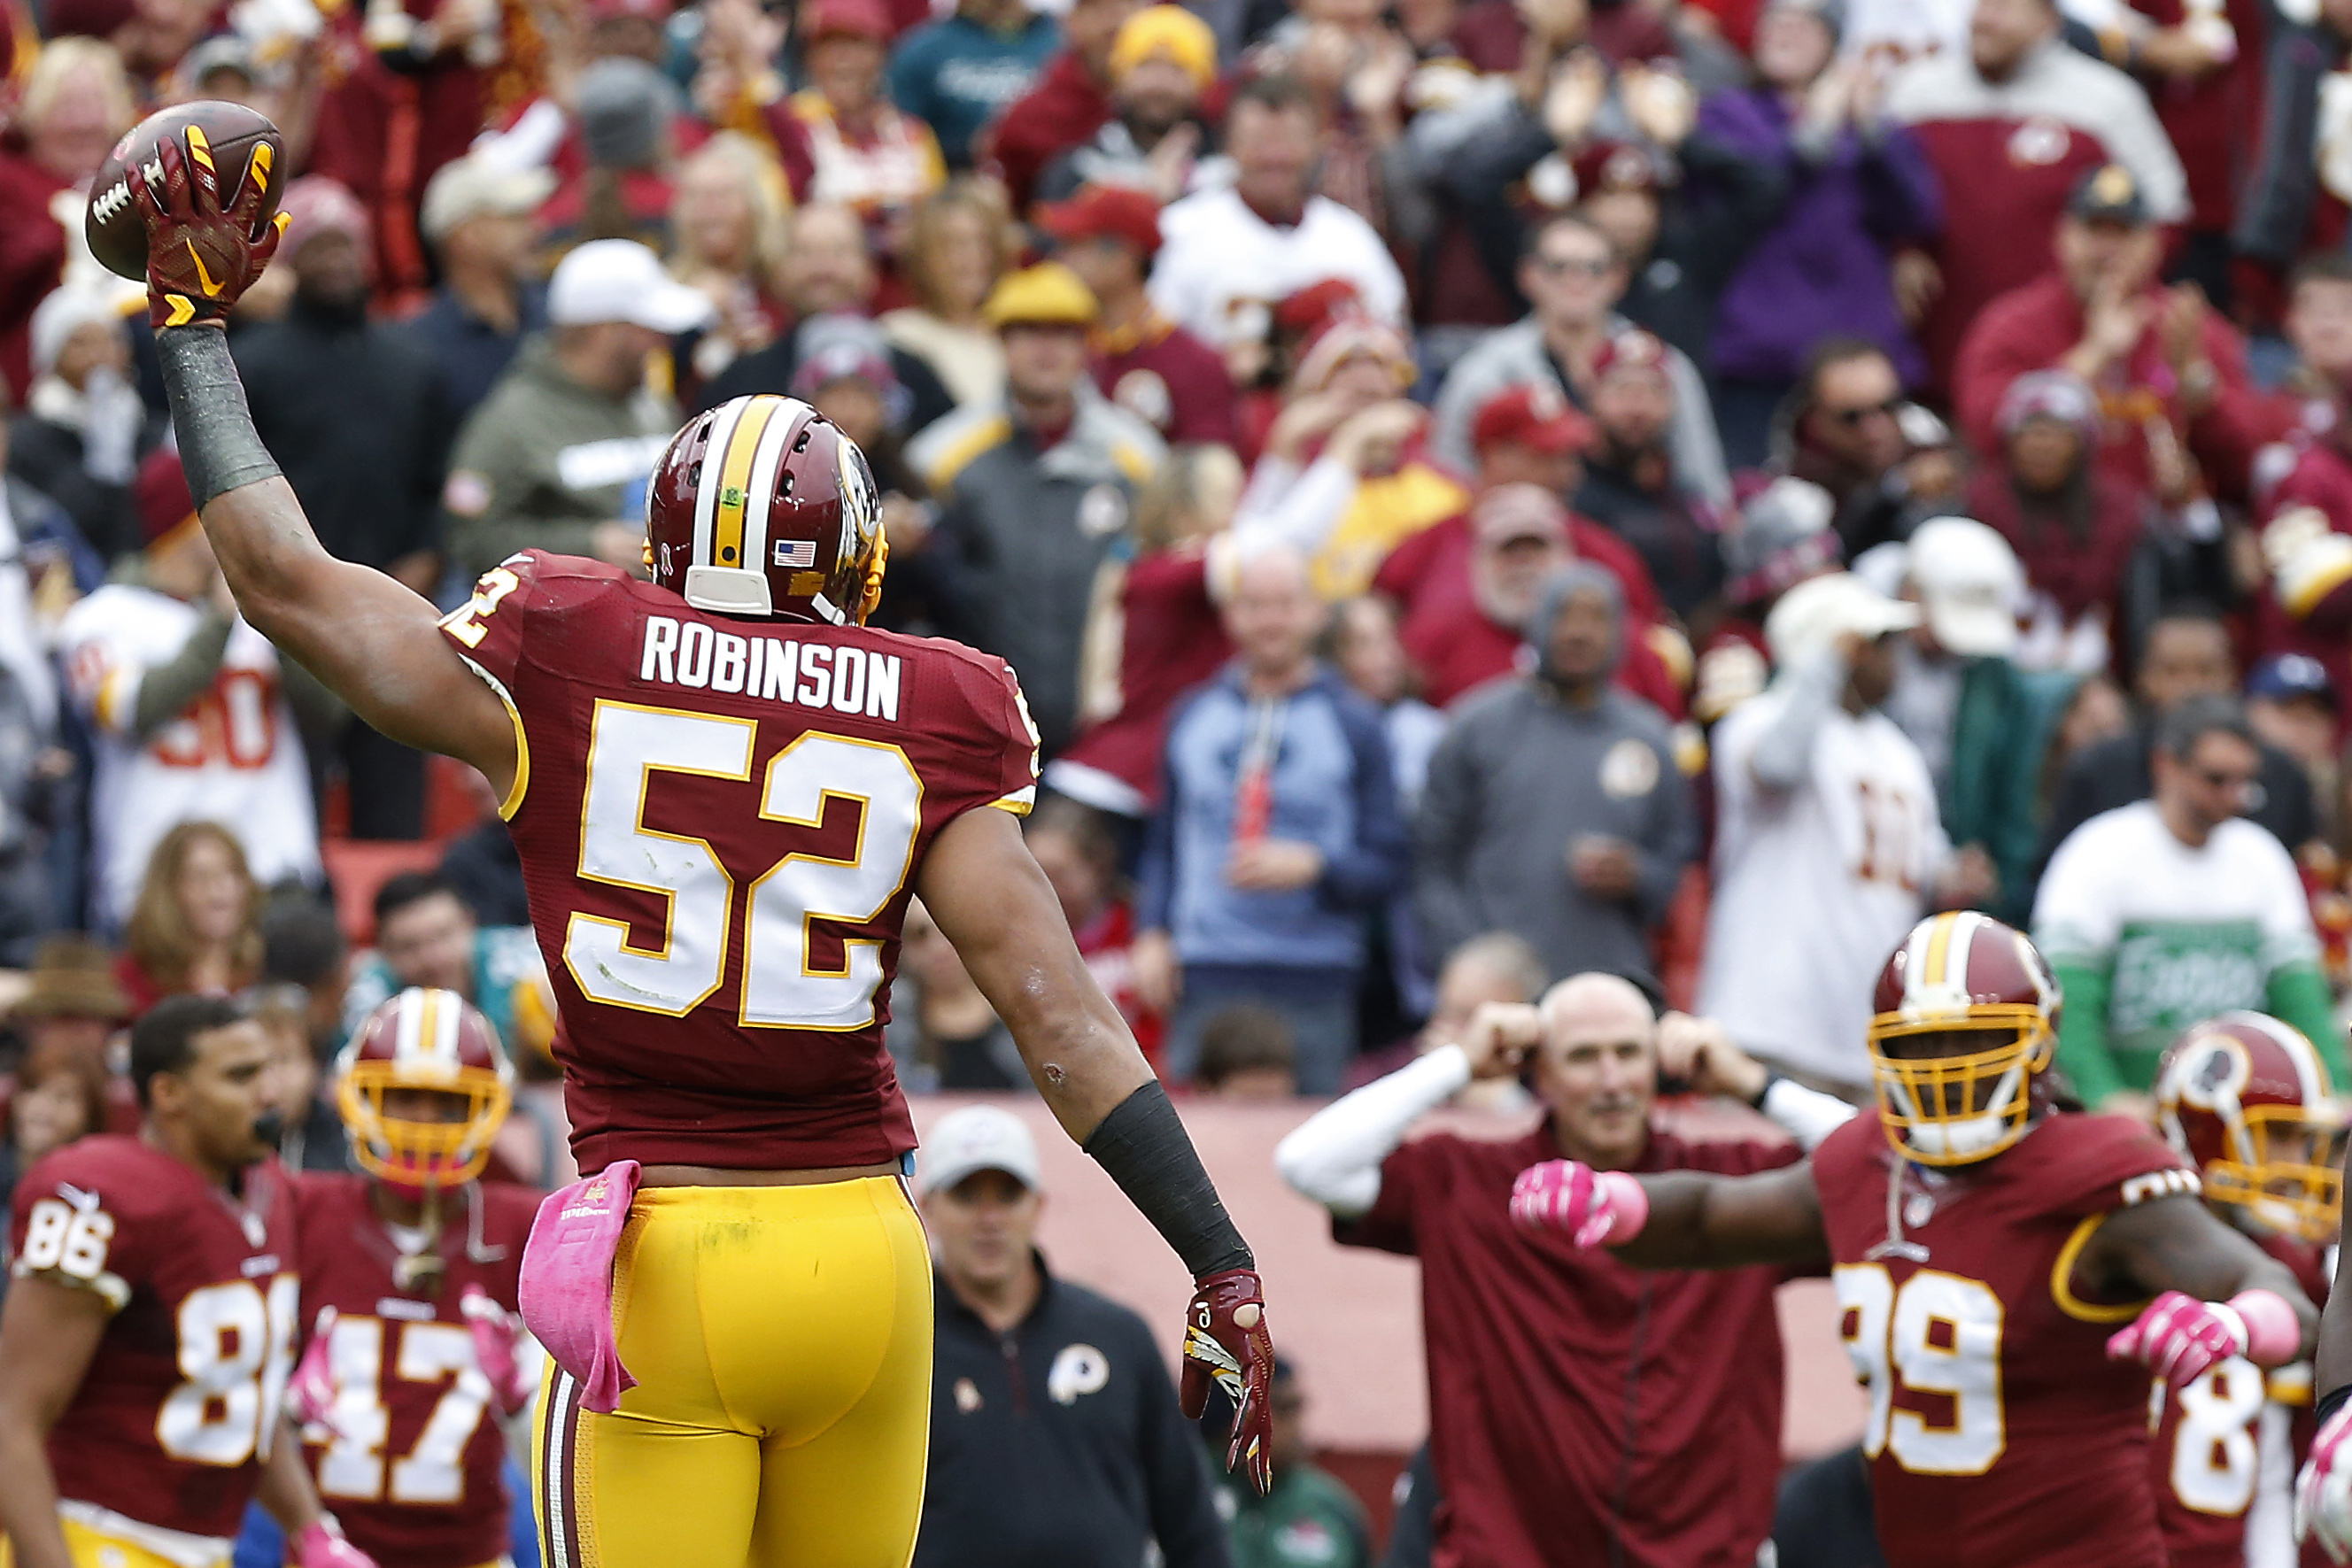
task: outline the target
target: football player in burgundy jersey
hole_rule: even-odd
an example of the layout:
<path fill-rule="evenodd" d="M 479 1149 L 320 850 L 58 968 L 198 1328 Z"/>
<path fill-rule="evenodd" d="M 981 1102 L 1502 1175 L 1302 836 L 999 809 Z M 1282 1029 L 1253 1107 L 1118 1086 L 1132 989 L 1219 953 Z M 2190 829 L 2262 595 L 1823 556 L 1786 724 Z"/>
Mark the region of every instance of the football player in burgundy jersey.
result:
<path fill-rule="evenodd" d="M 881 1038 L 904 909 L 918 894 L 1013 1034 L 1049 1108 L 1167 1239 L 1196 1278 L 1185 1333 L 1184 1402 L 1197 1412 L 1214 1379 L 1239 1409 L 1227 1459 L 1265 1488 L 1271 1347 L 1255 1262 L 1122 1019 L 1091 978 L 1016 822 L 1034 792 L 1035 741 L 1008 666 L 966 648 L 866 628 L 886 558 L 869 468 L 853 442 L 803 402 L 740 398 L 699 416 L 672 441 L 651 481 L 647 581 L 599 563 L 526 551 L 483 576 L 471 603 L 437 625 L 431 605 L 383 575 L 325 553 L 252 426 L 219 324 L 277 245 L 261 181 L 175 135 L 131 175 L 147 222 L 151 319 L 193 497 L 243 615 L 387 736 L 475 765 L 503 798 L 563 1023 L 555 1042 L 583 1183 L 542 1211 L 523 1270 L 524 1312 L 560 1368 L 541 1411 L 535 1488 L 548 1549 L 556 1563 L 903 1564 L 919 1519 L 927 1437 L 932 1315 L 927 1249 L 900 1178 L 915 1137 Z"/>
<path fill-rule="evenodd" d="M 257 1495 L 297 1544 L 301 1568 L 373 1568 L 322 1512 L 279 1405 L 291 1362 L 299 1295 L 297 1228 L 289 1176 L 274 1157 L 272 1051 L 265 1032 L 226 1000 L 184 996 L 160 1003 L 131 1031 L 131 1073 L 145 1119 L 140 1134 L 89 1136 L 47 1155 L 25 1173 L 13 1199 L 13 1283 L 0 1315 L 0 1523 L 14 1544 L 14 1568 L 226 1568 L 247 1502 Z"/>
<path fill-rule="evenodd" d="M 410 988 L 379 1005 L 362 1023 L 339 1060 L 336 1097 L 363 1174 L 323 1173 L 299 1177 L 295 1197 L 303 1270 L 300 1315 L 313 1334 L 289 1386 L 289 1406 L 304 1424 L 317 1490 L 352 1539 L 386 1568 L 473 1568 L 496 1563 L 507 1550 L 510 1501 L 500 1474 L 507 1446 L 500 1422 L 524 1409 L 535 1391 L 540 1358 L 520 1340 L 518 1272 L 540 1195 L 509 1183 L 478 1181 L 510 1102 L 512 1072 L 488 1019 L 454 991 Z"/>
<path fill-rule="evenodd" d="M 2166 1563 L 2149 1479 L 2147 1368 L 2181 1385 L 2232 1354 L 2270 1368 L 2305 1354 L 2315 1313 L 2290 1271 L 2198 1200 L 2198 1178 L 2147 1126 L 2053 1108 L 2045 1072 L 2054 1049 L 2058 992 L 2043 959 L 2020 932 L 1974 912 L 1935 915 L 1916 927 L 1882 971 L 1868 1040 L 1880 1114 L 1846 1122 L 1799 1165 L 1744 1178 L 1682 1173 L 1640 1177 L 1552 1161 L 1521 1174 L 1513 1215 L 1530 1228 L 1561 1228 L 1642 1266 L 1688 1269 L 1771 1261 L 1831 1265 L 1850 1356 L 1870 1398 L 1864 1439 L 1882 1550 L 1890 1568 L 2156 1568 Z"/>
<path fill-rule="evenodd" d="M 2311 1041 L 2291 1025 L 2252 1012 L 2230 1012 L 2196 1025 L 2167 1050 L 2156 1081 L 2156 1123 L 2173 1149 L 2199 1171 L 2205 1202 L 2291 1270 L 2315 1302 L 2328 1296 L 2325 1250 L 2339 1228 L 2345 1113 L 2332 1096 L 2326 1068 Z M 2294 1563 L 2290 1479 L 2310 1435 L 2311 1367 L 2300 1362 L 2267 1372 L 2232 1356 L 2179 1387 L 2157 1381 L 2151 1481 L 2171 1568 L 2242 1568 Z"/>

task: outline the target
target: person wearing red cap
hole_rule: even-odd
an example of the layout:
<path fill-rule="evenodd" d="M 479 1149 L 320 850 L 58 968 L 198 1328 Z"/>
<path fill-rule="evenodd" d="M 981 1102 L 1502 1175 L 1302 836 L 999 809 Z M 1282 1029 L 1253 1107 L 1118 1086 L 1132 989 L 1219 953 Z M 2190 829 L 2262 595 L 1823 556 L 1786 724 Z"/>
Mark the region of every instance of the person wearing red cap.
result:
<path fill-rule="evenodd" d="M 73 606 L 59 629 L 58 646 L 71 702 L 94 734 L 97 755 L 90 814 L 96 912 L 101 929 L 112 929 L 128 916 L 156 844 L 175 823 L 200 818 L 226 824 L 236 834 L 259 883 L 320 875 L 316 821 L 295 698 L 310 719 L 332 721 L 341 706 L 237 616 L 197 517 L 177 455 L 163 448 L 142 463 L 135 486 L 146 547 L 132 569 Z"/>
<path fill-rule="evenodd" d="M 1616 333 L 1594 355 L 1587 397 L 1600 436 L 1585 463 L 1585 479 L 1574 497 L 1577 509 L 1626 539 L 1642 555 L 1672 614 L 1688 624 L 1710 612 L 1724 580 L 1711 508 L 1676 489 L 1669 444 L 1676 399 L 1664 343 L 1651 333 L 1637 329 Z"/>
<path fill-rule="evenodd" d="M 1423 696 L 1442 708 L 1485 683 L 1516 672 L 1535 590 L 1550 571 L 1574 559 L 1601 566 L 1621 585 L 1628 633 L 1614 684 L 1677 719 L 1684 715 L 1684 695 L 1657 642 L 1678 636 L 1658 626 L 1662 611 L 1648 572 L 1638 554 L 1610 531 L 1571 513 L 1559 498 L 1574 491 L 1580 471 L 1579 455 L 1593 440 L 1593 425 L 1547 388 L 1510 388 L 1489 402 L 1474 425 L 1483 493 L 1473 507 L 1400 543 L 1375 574 L 1371 587 L 1399 605 L 1402 644 L 1423 677 Z M 1517 498 L 1496 513 L 1487 503 L 1506 489 Z"/>
<path fill-rule="evenodd" d="M 1171 444 L 1205 443 L 1231 445 L 1234 440 L 1234 393 L 1222 359 L 1205 344 L 1160 314 L 1146 292 L 1145 282 L 1160 246 L 1159 204 L 1148 192 L 1115 186 L 1087 186 L 1067 201 L 1041 206 L 1037 224 L 1057 241 L 1056 256 L 1086 283 L 1097 298 L 1100 314 L 1089 337 L 1096 383 L 1113 402 L 1151 424 Z"/>
<path fill-rule="evenodd" d="M 765 108 L 764 123 L 780 153 L 796 203 L 844 204 L 856 211 L 872 225 L 894 219 L 945 183 L 946 164 L 931 128 L 891 104 L 885 94 L 884 68 L 893 28 L 880 0 L 814 0 L 802 14 L 800 43 L 808 87 Z"/>

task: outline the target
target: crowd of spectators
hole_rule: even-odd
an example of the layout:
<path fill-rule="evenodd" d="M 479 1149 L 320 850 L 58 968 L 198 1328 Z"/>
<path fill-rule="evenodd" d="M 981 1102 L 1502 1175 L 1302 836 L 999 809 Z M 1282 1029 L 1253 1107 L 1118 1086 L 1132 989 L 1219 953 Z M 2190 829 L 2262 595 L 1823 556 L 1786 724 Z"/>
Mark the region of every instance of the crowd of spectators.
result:
<path fill-rule="evenodd" d="M 289 1040 L 331 1049 L 344 1008 L 424 977 L 488 1008 L 533 1076 L 504 1157 L 532 1181 L 567 1169 L 519 870 L 480 787 L 369 730 L 237 619 L 188 501 L 136 295 L 87 252 L 80 202 L 113 141 L 153 106 L 234 98 L 278 120 L 291 164 L 280 258 L 230 325 L 256 419 L 326 545 L 454 608 L 478 572 L 527 546 L 638 566 L 649 468 L 687 413 L 750 392 L 809 399 L 870 454 L 892 551 L 879 622 L 1000 653 L 1021 675 L 1046 765 L 1033 840 L 1092 965 L 1171 1082 L 1235 1097 L 1331 1093 L 1426 1050 L 1484 1000 L 1595 970 L 1706 1012 L 1772 1068 L 1835 1092 L 1859 1088 L 1869 977 L 1923 910 L 1979 906 L 2044 934 L 2073 992 L 2061 1060 L 2093 1103 L 2129 1103 L 2173 1022 L 2264 1004 L 2323 1037 L 2352 977 L 2352 807 L 2337 747 L 2352 675 L 2351 123 L 2341 109 L 2352 13 L 2004 0 L 1909 7 L 1826 0 L 908 0 L 262 3 L 59 0 L 5 9 L 0 96 L 0 956 L 21 1063 L 15 1154 L 95 1116 L 71 1020 L 117 1021 L 175 990 L 276 994 Z M 912 1086 L 1013 1087 L 1005 1033 L 919 909 L 911 910 L 889 1038 Z M 351 842 L 411 841 L 410 876 L 325 901 Z"/>
<path fill-rule="evenodd" d="M 2169 841 L 2203 852 L 2166 791 L 2261 825 L 2294 865 L 2296 898 L 2265 896 L 2248 961 L 2312 978 L 2296 1005 L 2316 1018 L 2347 979 L 2340 704 L 2352 667 L 2352 461 L 2338 434 L 2352 325 L 2331 83 L 2352 22 L 1988 1 L 1912 12 L 1826 0 L 1422 0 L 1409 5 L 1055 4 L 594 0 L 552 12 L 436 0 L 339 8 L 105 1 L 11 13 L 0 179 L 0 367 L 11 405 L 0 528 L 0 960 L 24 970 L 54 933 L 86 932 L 120 951 L 127 999 L 256 984 L 263 904 L 321 883 L 326 841 L 449 836 L 448 779 L 354 719 L 236 620 L 190 508 L 131 298 L 83 247 L 78 201 L 113 139 L 146 109 L 204 95 L 246 101 L 279 121 L 293 164 L 282 260 L 232 332 L 257 422 L 329 548 L 453 604 L 475 572 L 531 545 L 635 565 L 650 461 L 685 413 L 751 391 L 811 399 L 872 454 L 895 553 L 882 620 L 1002 653 L 1022 674 L 1056 798 L 1035 833 L 1092 960 L 1171 1078 L 1330 1092 L 1430 1018 L 1448 954 L 1509 933 L 1552 977 L 1599 968 L 1709 1009 L 1774 1064 L 1851 1088 L 1872 954 L 1931 904 L 2048 923 L 2114 1019 L 2188 1017 L 2212 998 L 2128 1000 L 2150 900 L 2144 859 L 2066 840 L 2151 793 Z M 895 1040 L 910 1082 L 1011 1082 L 1001 1030 L 917 916 Z M 487 819 L 452 844 L 443 903 L 497 931 L 522 923 L 510 849 Z M 2068 1056 L 2086 1085 L 2126 1093 L 2137 1053 L 2074 1010 Z M 2186 750 L 2167 716 L 2242 691 L 2244 713 L 2208 706 Z M 2090 864 L 2126 864 L 2129 885 L 2087 892 Z"/>

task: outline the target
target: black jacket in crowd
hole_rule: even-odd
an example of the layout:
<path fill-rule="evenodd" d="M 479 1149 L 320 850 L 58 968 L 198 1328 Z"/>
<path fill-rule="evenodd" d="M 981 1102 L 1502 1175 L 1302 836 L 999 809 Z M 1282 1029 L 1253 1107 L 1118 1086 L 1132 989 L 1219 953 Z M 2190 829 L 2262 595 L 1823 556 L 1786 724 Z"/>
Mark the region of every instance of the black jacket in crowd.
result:
<path fill-rule="evenodd" d="M 2060 779 L 2036 864 L 2036 879 L 2065 838 L 2092 817 L 2148 798 L 2153 790 L 2150 754 L 2153 743 L 2153 725 L 2144 721 L 2128 733 L 2091 746 L 2069 760 Z M 2275 747 L 2262 743 L 2255 797 L 2244 815 L 2275 835 L 2291 853 L 2319 834 L 2320 823 L 2309 779 L 2293 758 Z"/>
<path fill-rule="evenodd" d="M 1087 1290 L 1051 1277 L 1039 1258 L 1044 1291 L 1026 1319 L 1000 1338 L 939 1277 L 929 1468 L 914 1568 L 1139 1568 L 1155 1538 L 1170 1568 L 1228 1568 L 1228 1552 L 1194 1428 L 1182 1418 L 1159 1347 L 1139 1316 Z"/>

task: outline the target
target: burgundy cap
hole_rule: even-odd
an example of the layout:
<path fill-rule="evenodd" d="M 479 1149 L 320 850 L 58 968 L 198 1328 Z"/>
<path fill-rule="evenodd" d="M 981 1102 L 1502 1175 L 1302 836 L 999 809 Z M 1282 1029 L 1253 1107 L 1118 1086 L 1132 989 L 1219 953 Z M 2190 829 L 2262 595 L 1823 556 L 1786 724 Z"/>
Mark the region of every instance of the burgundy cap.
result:
<path fill-rule="evenodd" d="M 1472 423 L 1472 445 L 1478 453 L 1506 442 L 1517 443 L 1547 455 L 1587 450 L 1596 432 L 1592 423 L 1548 382 L 1507 387 L 1480 406 Z"/>
<path fill-rule="evenodd" d="M 804 44 L 812 44 L 826 37 L 847 36 L 887 42 L 894 34 L 889 16 L 877 0 L 814 0 L 802 16 L 802 34 Z"/>
<path fill-rule="evenodd" d="M 1040 226 L 1055 238 L 1067 243 L 1106 237 L 1123 240 L 1147 257 L 1157 253 L 1161 242 L 1159 222 L 1160 204 L 1150 193 L 1136 188 L 1113 185 L 1087 185 L 1066 201 L 1043 204 L 1036 216 Z"/>
<path fill-rule="evenodd" d="M 135 476 L 134 490 L 141 523 L 142 544 L 151 548 L 195 520 L 196 508 L 176 449 L 168 446 L 156 449 L 142 463 Z"/>

